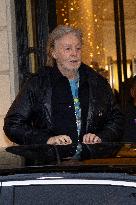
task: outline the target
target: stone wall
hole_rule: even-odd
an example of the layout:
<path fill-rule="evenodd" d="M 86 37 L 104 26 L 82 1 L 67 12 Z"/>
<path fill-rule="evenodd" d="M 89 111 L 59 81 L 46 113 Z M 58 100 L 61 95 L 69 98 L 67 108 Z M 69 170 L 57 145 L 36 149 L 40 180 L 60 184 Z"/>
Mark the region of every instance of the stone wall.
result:
<path fill-rule="evenodd" d="M 0 3 L 0 97 L 0 146 L 6 146 L 12 144 L 7 138 L 4 134 L 3 129 L 3 120 L 6 113 L 9 107 L 14 99 L 16 94 L 18 91 L 18 80 L 17 63 L 16 34 L 15 17 L 14 0 L 1 0 Z"/>

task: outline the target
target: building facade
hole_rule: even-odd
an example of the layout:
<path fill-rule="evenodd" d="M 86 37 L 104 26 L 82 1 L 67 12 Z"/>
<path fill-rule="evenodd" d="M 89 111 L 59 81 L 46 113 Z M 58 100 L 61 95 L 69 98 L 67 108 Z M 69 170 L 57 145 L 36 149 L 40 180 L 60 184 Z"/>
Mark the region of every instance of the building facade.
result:
<path fill-rule="evenodd" d="M 0 11 L 0 46 L 0 97 L 0 145 L 1 147 L 11 145 L 9 144 L 13 144 L 8 140 L 3 131 L 3 123 L 4 117 L 8 109 L 15 97 L 18 91 L 18 71 L 17 58 L 16 37 L 16 31 L 15 14 L 14 1 L 12 0 L 1 0 Z"/>

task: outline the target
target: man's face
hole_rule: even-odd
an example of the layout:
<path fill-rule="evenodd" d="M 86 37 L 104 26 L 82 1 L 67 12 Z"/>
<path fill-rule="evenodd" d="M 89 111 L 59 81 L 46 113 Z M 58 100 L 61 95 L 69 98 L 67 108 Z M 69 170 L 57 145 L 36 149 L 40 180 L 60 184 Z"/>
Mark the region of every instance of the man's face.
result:
<path fill-rule="evenodd" d="M 81 41 L 74 35 L 76 34 L 70 33 L 57 40 L 56 39 L 55 46 L 54 50 L 52 54 L 55 59 L 56 59 L 57 65 L 60 71 L 65 70 L 69 71 L 76 70 L 80 67 L 81 61 Z"/>

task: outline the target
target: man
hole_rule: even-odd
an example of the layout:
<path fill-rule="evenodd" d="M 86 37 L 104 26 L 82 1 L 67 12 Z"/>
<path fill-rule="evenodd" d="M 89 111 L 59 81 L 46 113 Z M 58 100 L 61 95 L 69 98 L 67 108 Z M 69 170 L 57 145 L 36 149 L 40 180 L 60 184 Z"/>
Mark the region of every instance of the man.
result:
<path fill-rule="evenodd" d="M 47 49 L 47 66 L 31 77 L 23 88 L 19 93 L 8 112 L 5 118 L 4 130 L 6 134 L 10 139 L 18 144 L 39 144 L 45 143 L 55 145 L 67 145 L 73 143 L 80 145 L 81 143 L 90 144 L 105 142 L 116 141 L 120 140 L 122 129 L 122 116 L 116 103 L 115 103 L 113 95 L 110 87 L 106 80 L 89 67 L 81 62 L 82 37 L 82 33 L 77 29 L 72 28 L 68 26 L 64 26 L 60 25 L 53 30 L 49 37 Z"/>

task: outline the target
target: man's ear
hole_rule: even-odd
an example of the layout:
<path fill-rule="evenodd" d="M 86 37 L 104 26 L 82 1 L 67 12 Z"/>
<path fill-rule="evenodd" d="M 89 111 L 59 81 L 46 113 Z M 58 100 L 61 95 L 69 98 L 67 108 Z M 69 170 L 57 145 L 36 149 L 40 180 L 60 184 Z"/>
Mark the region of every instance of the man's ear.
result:
<path fill-rule="evenodd" d="M 52 55 L 55 60 L 56 58 L 56 53 L 54 49 L 52 52 Z"/>

